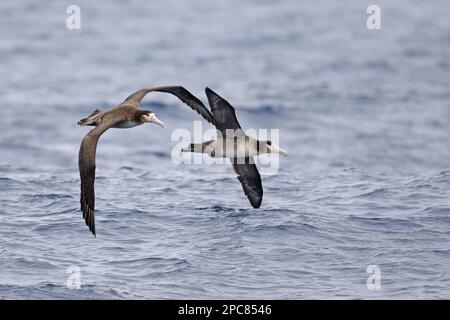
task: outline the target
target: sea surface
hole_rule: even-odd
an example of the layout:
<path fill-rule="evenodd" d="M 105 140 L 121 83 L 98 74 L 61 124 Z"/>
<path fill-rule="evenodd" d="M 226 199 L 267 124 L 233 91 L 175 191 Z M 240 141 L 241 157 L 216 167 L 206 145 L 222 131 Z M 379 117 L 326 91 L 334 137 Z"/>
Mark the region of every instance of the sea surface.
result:
<path fill-rule="evenodd" d="M 448 1 L 376 1 L 381 9 L 381 30 L 368 30 L 366 8 L 375 1 L 177 1 L 5 1 L 0 1 L 0 299 L 189 299 L 267 298 L 280 299 L 375 299 L 450 298 L 450 7 Z M 186 129 L 197 143 L 202 140 L 201 134 L 194 135 L 194 121 L 202 119 L 174 97 L 160 92 L 146 95 L 141 106 L 153 110 L 166 125 L 164 129 L 148 124 L 127 130 L 111 129 L 101 137 L 97 157 L 96 202 L 97 238 L 90 233 L 79 210 L 79 177 L 77 159 L 80 142 L 89 129 L 75 123 L 95 110 L 113 107 L 137 89 L 162 85 L 183 85 L 207 104 L 204 89 L 208 85 L 234 105 L 243 129 L 279 129 L 279 143 L 290 155 L 279 159 L 278 173 L 263 176 L 264 198 L 261 209 L 252 209 L 230 165 L 174 163 L 171 156 L 178 142 L 171 138 L 175 129 Z M 74 4 L 81 8 L 81 30 L 66 28 L 67 6 Z M 202 120 L 204 130 L 212 127 Z"/>

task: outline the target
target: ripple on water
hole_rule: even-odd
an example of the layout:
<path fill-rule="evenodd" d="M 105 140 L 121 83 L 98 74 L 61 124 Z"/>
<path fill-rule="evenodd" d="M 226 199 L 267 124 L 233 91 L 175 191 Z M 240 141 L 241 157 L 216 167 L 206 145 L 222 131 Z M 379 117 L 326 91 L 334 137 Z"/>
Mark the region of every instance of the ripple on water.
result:
<path fill-rule="evenodd" d="M 130 12 L 138 10 L 143 18 L 126 15 L 112 2 L 78 0 L 90 11 L 107 11 L 111 21 L 126 21 L 109 29 L 107 43 L 103 40 L 104 23 L 89 25 L 89 47 L 85 37 L 71 37 L 70 44 L 52 16 L 62 8 L 55 0 L 42 7 L 32 0 L 3 1 L 0 12 L 3 52 L 2 74 L 13 75 L 2 79 L 2 106 L 0 120 L 0 298 L 30 299 L 165 298 L 424 298 L 449 298 L 450 167 L 448 124 L 450 20 L 442 8 L 445 1 L 416 1 L 413 7 L 406 0 L 390 1 L 391 12 L 402 27 L 377 34 L 376 42 L 343 32 L 361 24 L 361 16 L 345 14 L 361 8 L 360 1 L 324 2 L 319 9 L 295 0 L 246 4 L 238 0 L 221 1 L 219 11 L 198 1 L 177 1 L 177 10 L 168 2 L 160 1 L 160 11 L 137 1 L 129 2 Z M 173 96 L 157 93 L 146 96 L 141 105 L 168 120 L 169 129 L 161 130 L 150 124 L 127 130 L 109 130 L 100 140 L 97 157 L 96 198 L 97 239 L 88 231 L 79 208 L 80 185 L 77 158 L 81 139 L 91 129 L 78 127 L 75 122 L 98 107 L 103 110 L 117 104 L 134 89 L 175 79 L 208 104 L 202 88 L 207 82 L 234 105 L 242 128 L 279 129 L 280 145 L 289 151 L 289 157 L 280 159 L 279 172 L 274 176 L 261 176 L 265 194 L 261 209 L 253 209 L 244 194 L 231 166 L 173 164 L 169 159 L 176 142 L 171 140 L 171 128 L 187 129 L 196 143 L 204 138 L 192 125 L 195 120 L 203 121 L 203 129 L 213 128 Z M 366 290 L 367 265 L 379 264 L 382 274 L 382 291 Z M 82 289 L 70 290 L 65 286 L 67 266 L 81 266 Z M 10 14 L 13 7 L 26 14 L 31 28 L 23 28 L 17 15 Z M 133 50 L 121 45 L 105 51 L 105 44 L 131 43 Z M 434 19 L 423 31 L 423 11 Z M 234 16 L 230 32 L 220 23 Z M 142 35 L 158 28 L 149 41 L 142 41 Z M 192 40 L 201 35 L 203 43 L 192 45 Z"/>

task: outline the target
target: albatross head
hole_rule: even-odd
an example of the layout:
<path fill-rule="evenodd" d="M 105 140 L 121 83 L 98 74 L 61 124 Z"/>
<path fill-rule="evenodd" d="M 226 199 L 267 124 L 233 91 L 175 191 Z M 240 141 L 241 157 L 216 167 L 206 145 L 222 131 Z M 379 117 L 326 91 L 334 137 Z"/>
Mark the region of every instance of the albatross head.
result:
<path fill-rule="evenodd" d="M 277 145 L 271 141 L 258 141 L 259 143 L 258 149 L 259 153 L 276 153 L 280 154 L 284 156 L 286 156 L 289 154 L 283 149 L 282 149 Z"/>
<path fill-rule="evenodd" d="M 141 116 L 142 118 L 142 122 L 147 123 L 154 123 L 163 128 L 164 127 L 164 123 L 158 119 L 153 111 L 143 111 Z"/>

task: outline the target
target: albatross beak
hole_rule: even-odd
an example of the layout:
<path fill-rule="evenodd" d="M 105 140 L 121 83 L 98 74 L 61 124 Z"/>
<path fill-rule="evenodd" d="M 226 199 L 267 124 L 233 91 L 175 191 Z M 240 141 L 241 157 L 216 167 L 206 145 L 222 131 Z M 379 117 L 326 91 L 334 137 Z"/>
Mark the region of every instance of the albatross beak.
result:
<path fill-rule="evenodd" d="M 279 148 L 279 154 L 283 155 L 284 156 L 288 156 L 288 152 L 283 149 Z"/>
<path fill-rule="evenodd" d="M 158 119 L 155 115 L 153 115 L 152 120 L 151 122 L 156 124 L 162 128 L 164 127 L 164 123 Z"/>
<path fill-rule="evenodd" d="M 270 147 L 271 154 L 272 153 L 276 153 L 280 154 L 284 156 L 287 156 L 288 155 L 287 151 L 286 151 L 273 143 L 272 144 Z"/>

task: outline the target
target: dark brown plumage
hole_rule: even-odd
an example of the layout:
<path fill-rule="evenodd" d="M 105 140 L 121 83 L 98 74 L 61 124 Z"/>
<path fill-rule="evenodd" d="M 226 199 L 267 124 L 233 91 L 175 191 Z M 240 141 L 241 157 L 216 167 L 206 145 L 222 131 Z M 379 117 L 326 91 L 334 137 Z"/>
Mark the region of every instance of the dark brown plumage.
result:
<path fill-rule="evenodd" d="M 214 124 L 214 119 L 204 105 L 186 89 L 180 86 L 165 86 L 139 90 L 128 97 L 118 106 L 103 112 L 96 110 L 90 116 L 79 121 L 78 125 L 85 125 L 96 126 L 83 139 L 80 147 L 78 160 L 81 183 L 81 193 L 80 200 L 81 210 L 86 223 L 93 234 L 96 235 L 95 222 L 95 192 L 94 187 L 96 163 L 95 159 L 97 146 L 100 136 L 110 128 L 129 128 L 140 125 L 146 122 L 153 122 L 160 125 L 163 125 L 156 117 L 152 111 L 139 109 L 139 103 L 147 93 L 154 91 L 169 93 L 174 95 L 202 116 L 209 122 Z"/>
<path fill-rule="evenodd" d="M 263 196 L 263 189 L 260 175 L 255 164 L 250 161 L 246 159 L 245 163 L 241 164 L 233 163 L 233 167 L 238 179 L 242 186 L 245 194 L 254 208 L 259 208 L 262 202 Z"/>
<path fill-rule="evenodd" d="M 234 107 L 228 102 L 209 88 L 205 88 L 205 92 L 211 109 L 212 114 L 207 110 L 210 116 L 214 121 L 209 122 L 214 123 L 221 138 L 214 141 L 208 141 L 201 144 L 190 144 L 187 148 L 183 148 L 182 151 L 187 152 L 197 152 L 208 153 L 213 157 L 217 155 L 213 147 L 221 142 L 224 144 L 222 149 L 226 149 L 227 138 L 234 138 L 236 149 L 238 141 L 237 137 L 245 137 L 244 141 L 247 143 L 254 141 L 256 145 L 260 145 L 262 142 L 246 136 L 239 123 L 236 116 Z M 231 161 L 237 177 L 241 184 L 245 194 L 254 208 L 259 208 L 262 202 L 263 196 L 263 189 L 260 175 L 254 161 L 253 156 L 240 157 L 228 157 Z M 212 150 L 206 151 L 210 145 Z"/>
<path fill-rule="evenodd" d="M 236 159 L 230 159 L 233 165 L 234 170 L 243 188 L 245 194 L 254 208 L 259 208 L 262 202 L 263 196 L 263 189 L 260 174 L 254 162 L 253 158 L 246 158 L 244 161 L 240 162 Z M 227 130 L 234 130 L 235 134 L 244 134 L 242 129 L 237 119 L 234 108 L 231 104 L 209 88 L 206 88 L 205 90 L 212 113 L 215 120 L 215 127 L 222 133 L 224 137 L 227 135 Z"/>
<path fill-rule="evenodd" d="M 199 114 L 206 120 L 212 124 L 215 124 L 215 120 L 209 111 L 203 103 L 182 86 L 163 86 L 147 89 L 143 89 L 136 92 L 131 95 L 124 100 L 121 105 L 126 104 L 135 104 L 140 102 L 146 94 L 153 91 L 156 92 L 162 92 L 169 93 L 176 96 L 184 103 L 190 107 Z"/>

